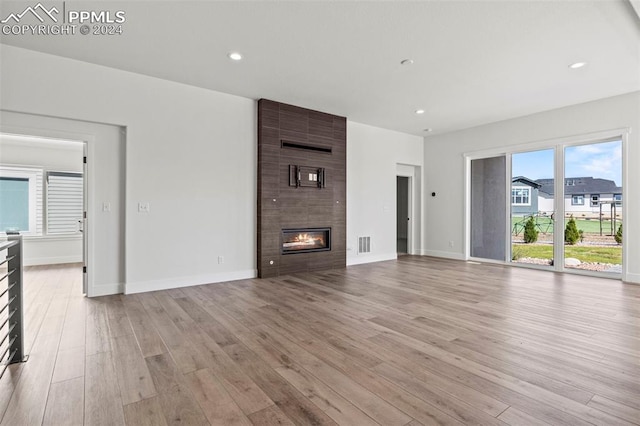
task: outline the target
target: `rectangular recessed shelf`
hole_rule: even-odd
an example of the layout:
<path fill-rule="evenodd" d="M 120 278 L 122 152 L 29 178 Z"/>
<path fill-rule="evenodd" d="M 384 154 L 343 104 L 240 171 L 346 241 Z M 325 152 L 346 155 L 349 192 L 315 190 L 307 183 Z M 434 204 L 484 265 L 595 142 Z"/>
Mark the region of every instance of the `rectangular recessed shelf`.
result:
<path fill-rule="evenodd" d="M 332 154 L 332 148 L 330 147 L 315 145 L 305 144 L 297 142 L 288 141 L 282 140 L 281 143 L 282 148 L 296 149 Z"/>

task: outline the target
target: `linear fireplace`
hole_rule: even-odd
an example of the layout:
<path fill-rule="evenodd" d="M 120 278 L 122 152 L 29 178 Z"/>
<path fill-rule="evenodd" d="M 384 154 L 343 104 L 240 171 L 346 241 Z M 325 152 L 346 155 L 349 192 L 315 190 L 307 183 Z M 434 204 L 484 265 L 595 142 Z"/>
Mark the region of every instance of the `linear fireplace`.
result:
<path fill-rule="evenodd" d="M 331 250 L 331 228 L 304 228 L 300 229 L 282 229 L 282 254 L 290 254 L 314 252 Z"/>

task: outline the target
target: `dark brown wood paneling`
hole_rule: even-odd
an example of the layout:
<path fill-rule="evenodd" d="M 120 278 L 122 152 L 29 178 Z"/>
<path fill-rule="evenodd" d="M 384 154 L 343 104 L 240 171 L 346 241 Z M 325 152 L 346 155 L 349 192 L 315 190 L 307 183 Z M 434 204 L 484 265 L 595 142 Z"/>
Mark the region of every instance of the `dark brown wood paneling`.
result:
<path fill-rule="evenodd" d="M 267 100 L 262 98 L 258 103 L 258 271 L 259 277 L 271 277 L 286 274 L 316 270 L 341 268 L 346 266 L 346 118 Z M 305 253 L 281 255 L 281 230 L 288 228 L 304 228 L 309 227 L 332 227 L 332 250 L 327 252 Z M 321 189 L 313 187 L 289 187 L 289 165 L 325 168 L 326 187 Z M 281 146 L 283 141 L 331 148 L 331 153 L 300 149 L 285 148 Z"/>

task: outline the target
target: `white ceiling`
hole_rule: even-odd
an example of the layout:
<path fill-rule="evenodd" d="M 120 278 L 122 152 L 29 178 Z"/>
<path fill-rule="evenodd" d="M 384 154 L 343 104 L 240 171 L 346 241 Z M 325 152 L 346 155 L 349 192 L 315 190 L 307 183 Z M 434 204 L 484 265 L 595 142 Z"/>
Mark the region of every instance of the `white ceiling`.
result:
<path fill-rule="evenodd" d="M 423 136 L 425 128 L 433 128 L 435 134 L 640 90 L 640 18 L 628 0 L 581 1 L 577 0 L 531 1 L 494 1 L 352 2 L 256 2 L 154 1 L 66 2 L 68 8 L 95 10 L 125 10 L 126 16 L 122 36 L 2 36 L 4 43 L 255 99 L 266 98 L 345 116 L 351 120 Z M 14 3 L 2 1 L 1 17 L 18 8 Z M 236 63 L 226 57 L 230 51 L 241 51 L 245 59 Z M 579 61 L 589 62 L 585 68 L 570 70 L 567 65 Z M 399 65 L 405 57 L 415 60 L 412 66 Z M 427 111 L 422 115 L 413 114 L 418 107 Z"/>

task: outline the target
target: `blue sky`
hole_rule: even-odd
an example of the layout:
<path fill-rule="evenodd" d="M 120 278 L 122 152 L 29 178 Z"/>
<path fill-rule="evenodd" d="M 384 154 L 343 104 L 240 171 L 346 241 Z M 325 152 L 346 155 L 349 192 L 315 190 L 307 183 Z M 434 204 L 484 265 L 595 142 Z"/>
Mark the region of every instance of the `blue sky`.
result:
<path fill-rule="evenodd" d="M 565 177 L 590 177 L 614 180 L 617 186 L 621 186 L 622 166 L 622 145 L 621 141 L 566 147 L 565 152 Z M 512 176 L 524 176 L 533 180 L 553 177 L 554 168 L 553 164 L 554 154 L 553 149 L 535 151 L 512 155 Z"/>

